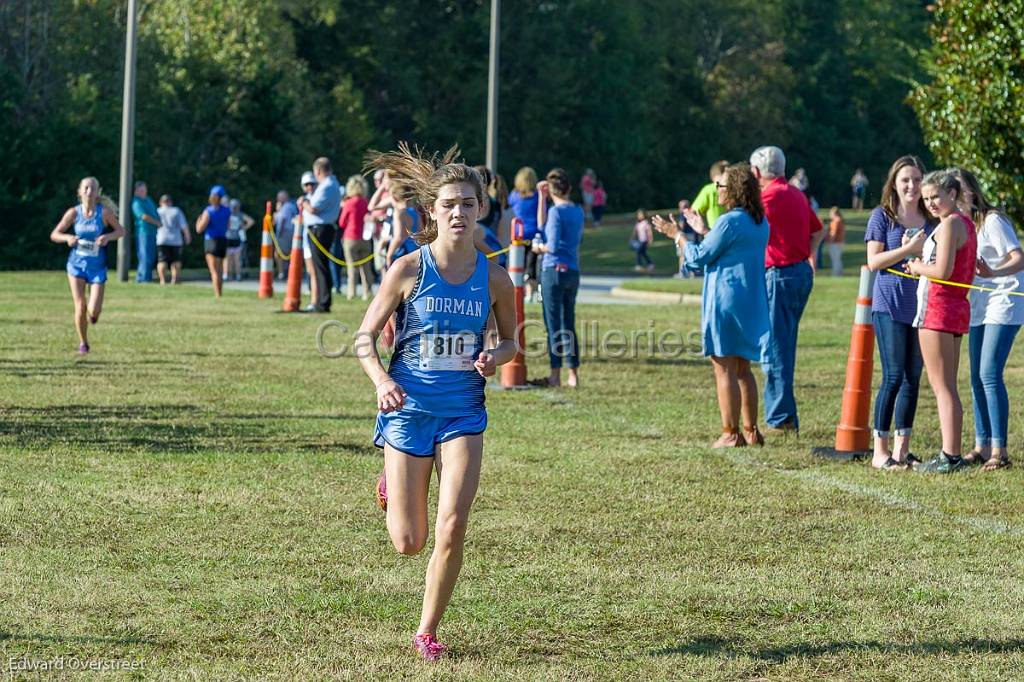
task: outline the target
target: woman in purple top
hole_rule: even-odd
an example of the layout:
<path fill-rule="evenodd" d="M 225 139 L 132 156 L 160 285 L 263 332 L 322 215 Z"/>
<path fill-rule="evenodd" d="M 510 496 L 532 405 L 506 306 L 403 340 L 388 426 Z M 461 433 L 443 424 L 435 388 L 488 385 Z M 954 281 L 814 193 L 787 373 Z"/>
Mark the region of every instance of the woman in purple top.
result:
<path fill-rule="evenodd" d="M 908 451 L 917 404 L 920 378 L 923 366 L 917 331 L 912 325 L 917 309 L 917 281 L 888 272 L 887 268 L 899 269 L 902 262 L 911 257 L 920 257 L 925 239 L 934 227 L 921 199 L 921 183 L 925 170 L 922 160 L 914 156 L 905 156 L 898 159 L 890 168 L 882 194 L 882 203 L 871 213 L 865 235 L 868 267 L 877 273 L 872 296 L 872 317 L 882 369 L 882 381 L 876 397 L 874 411 L 874 448 L 872 466 L 877 469 L 905 469 L 917 459 Z M 896 433 L 894 447 L 890 446 L 890 430 L 895 415 Z"/>

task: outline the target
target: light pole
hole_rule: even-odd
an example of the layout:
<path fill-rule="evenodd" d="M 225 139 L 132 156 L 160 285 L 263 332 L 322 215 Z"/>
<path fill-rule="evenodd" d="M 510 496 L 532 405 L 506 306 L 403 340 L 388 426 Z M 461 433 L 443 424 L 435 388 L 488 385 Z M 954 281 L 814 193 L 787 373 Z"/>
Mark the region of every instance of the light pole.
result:
<path fill-rule="evenodd" d="M 497 173 L 497 134 L 498 76 L 500 25 L 500 0 L 491 0 L 488 90 L 487 115 L 486 156 L 486 165 L 492 172 Z"/>
<path fill-rule="evenodd" d="M 132 218 L 131 203 L 132 191 L 135 99 L 136 31 L 137 15 L 136 0 L 128 0 L 128 9 L 124 82 L 119 196 L 120 222 L 125 229 L 125 236 L 118 241 L 117 267 L 118 279 L 123 282 L 128 280 L 131 256 L 132 227 L 130 222 Z"/>

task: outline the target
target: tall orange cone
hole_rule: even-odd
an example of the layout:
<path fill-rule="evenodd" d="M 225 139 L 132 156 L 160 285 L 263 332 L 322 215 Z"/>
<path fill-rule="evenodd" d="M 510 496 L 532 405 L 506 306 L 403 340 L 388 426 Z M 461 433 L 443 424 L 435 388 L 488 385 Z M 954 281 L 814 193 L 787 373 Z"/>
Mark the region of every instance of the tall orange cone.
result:
<path fill-rule="evenodd" d="M 260 299 L 273 297 L 273 244 L 271 232 L 273 228 L 272 207 L 271 201 L 267 201 L 265 215 L 263 221 L 262 237 L 260 255 L 260 269 L 258 295 Z"/>
<path fill-rule="evenodd" d="M 302 221 L 300 219 L 293 229 L 293 237 L 289 260 L 288 276 L 285 295 L 282 307 L 283 312 L 297 312 L 300 308 L 303 271 Z"/>
<path fill-rule="evenodd" d="M 523 241 L 524 224 L 520 218 L 513 218 L 511 226 L 511 238 L 509 252 L 508 271 L 515 288 L 516 338 L 516 352 L 514 358 L 501 367 L 501 384 L 503 388 L 521 388 L 527 385 L 527 370 L 524 353 L 525 341 L 524 278 L 526 246 L 529 242 Z"/>
<path fill-rule="evenodd" d="M 874 333 L 871 315 L 873 285 L 876 273 L 866 266 L 862 266 L 854 323 L 851 332 L 851 340 L 842 402 L 840 424 L 836 427 L 835 448 L 816 448 L 814 454 L 848 460 L 860 459 L 871 450 L 871 432 L 869 425 L 874 347 Z"/>

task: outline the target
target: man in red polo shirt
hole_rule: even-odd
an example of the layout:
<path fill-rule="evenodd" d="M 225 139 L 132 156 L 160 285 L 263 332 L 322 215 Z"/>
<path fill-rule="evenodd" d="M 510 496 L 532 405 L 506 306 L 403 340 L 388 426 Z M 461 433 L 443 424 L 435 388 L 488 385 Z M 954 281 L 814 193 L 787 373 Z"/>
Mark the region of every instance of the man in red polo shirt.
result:
<path fill-rule="evenodd" d="M 811 208 L 803 192 L 787 183 L 785 176 L 785 155 L 779 147 L 765 146 L 754 151 L 750 159 L 752 170 L 761 187 L 761 196 L 770 230 L 769 242 L 766 251 L 766 281 L 768 293 L 770 331 L 762 365 L 765 375 L 764 401 L 766 422 L 774 430 L 797 431 L 799 427 L 796 402 L 793 388 L 799 323 L 813 286 L 813 271 L 809 261 L 823 237 L 822 224 Z"/>

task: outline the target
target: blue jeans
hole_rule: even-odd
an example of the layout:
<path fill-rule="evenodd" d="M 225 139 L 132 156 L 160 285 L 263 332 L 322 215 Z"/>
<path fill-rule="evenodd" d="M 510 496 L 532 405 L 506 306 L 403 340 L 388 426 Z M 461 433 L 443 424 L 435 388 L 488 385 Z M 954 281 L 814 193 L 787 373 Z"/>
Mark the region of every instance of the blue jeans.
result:
<path fill-rule="evenodd" d="M 139 283 L 153 282 L 153 272 L 156 262 L 156 228 L 145 228 L 140 230 L 136 229 L 137 257 L 138 261 L 136 282 Z"/>
<path fill-rule="evenodd" d="M 787 422 L 795 428 L 799 427 L 796 403 L 793 388 L 798 336 L 798 326 L 813 286 L 813 272 L 808 262 L 800 262 L 788 266 L 768 268 L 765 274 L 767 287 L 770 331 L 762 365 L 765 377 L 764 402 L 766 423 L 775 428 Z"/>
<path fill-rule="evenodd" d="M 897 435 L 906 436 L 911 434 L 917 406 L 923 361 L 918 340 L 918 330 L 909 324 L 894 321 L 889 313 L 873 312 L 872 319 L 881 362 L 882 380 L 875 400 L 874 417 L 874 428 L 877 436 L 889 437 L 894 415 Z"/>
<path fill-rule="evenodd" d="M 334 289 L 340 292 L 342 284 L 342 267 L 333 261 L 330 261 L 330 265 L 331 277 Z M 331 255 L 343 261 L 343 250 L 341 240 L 341 230 L 337 229 L 335 234 L 335 238 L 329 248 Z"/>
<path fill-rule="evenodd" d="M 550 364 L 551 369 L 561 368 L 564 364 L 569 368 L 576 368 L 580 365 L 578 342 L 575 326 L 575 306 L 579 285 L 580 273 L 575 270 L 559 272 L 552 268 L 542 270 L 541 281 L 543 297 L 543 311 L 547 333 Z"/>
<path fill-rule="evenodd" d="M 1006 447 L 1008 428 L 1009 399 L 1003 377 L 1003 371 L 1020 325 L 985 324 L 970 327 L 969 338 L 969 350 L 976 442 L 978 446 Z"/>
<path fill-rule="evenodd" d="M 648 242 L 640 242 L 639 247 L 636 251 L 636 265 L 638 266 L 645 267 L 649 265 L 653 262 L 647 252 L 648 246 Z"/>

